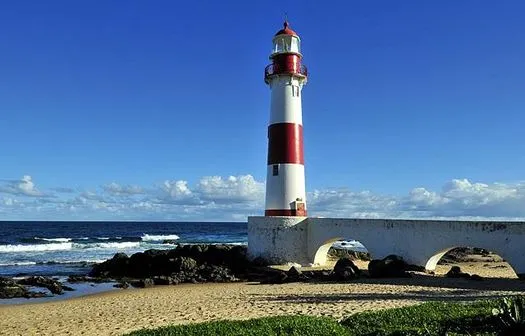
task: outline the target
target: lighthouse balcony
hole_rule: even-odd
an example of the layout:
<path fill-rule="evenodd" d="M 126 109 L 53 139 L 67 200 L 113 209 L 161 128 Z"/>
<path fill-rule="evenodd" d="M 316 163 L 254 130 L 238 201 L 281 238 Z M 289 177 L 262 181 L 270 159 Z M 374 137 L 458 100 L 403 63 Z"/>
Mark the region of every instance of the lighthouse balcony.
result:
<path fill-rule="evenodd" d="M 288 66 L 282 67 L 275 64 L 271 64 L 265 67 L 265 74 L 264 78 L 266 83 L 268 84 L 270 80 L 273 76 L 282 75 L 291 75 L 304 78 L 308 77 L 308 72 L 307 67 L 301 64 L 301 65 Z"/>

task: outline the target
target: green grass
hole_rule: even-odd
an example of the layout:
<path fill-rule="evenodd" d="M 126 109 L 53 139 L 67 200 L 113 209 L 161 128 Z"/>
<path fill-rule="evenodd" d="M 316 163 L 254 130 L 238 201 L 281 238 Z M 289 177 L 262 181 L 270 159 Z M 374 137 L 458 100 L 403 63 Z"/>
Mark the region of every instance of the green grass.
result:
<path fill-rule="evenodd" d="M 238 336 L 256 336 L 260 335 L 271 336 L 282 336 L 286 335 L 301 336 L 322 336 L 326 335 L 339 336 L 347 336 L 348 333 L 344 327 L 338 324 L 336 320 L 329 318 L 305 316 L 282 316 L 278 317 L 269 317 L 240 321 L 226 321 L 210 322 L 195 324 L 165 327 L 152 330 L 141 330 L 130 333 L 129 336 L 205 336 L 219 335 Z"/>
<path fill-rule="evenodd" d="M 407 307 L 371 312 L 359 313 L 342 320 L 341 324 L 348 328 L 349 335 L 369 336 L 378 335 L 385 336 L 404 335 L 408 336 L 415 335 L 445 335 L 446 331 L 450 335 L 493 335 L 496 329 L 496 318 L 492 316 L 492 308 L 497 307 L 497 300 L 491 301 L 479 301 L 467 304 L 457 303 L 431 302 Z"/>
<path fill-rule="evenodd" d="M 293 316 L 283 316 L 269 317 L 239 321 L 219 321 L 185 325 L 171 326 L 150 330 L 145 329 L 133 332 L 128 336 L 193 336 L 202 335 L 255 336 L 264 335 L 275 336 L 279 335 L 310 336 L 322 335 L 347 336 L 377 336 L 450 335 L 496 335 L 498 330 L 497 317 L 492 316 L 492 308 L 498 307 L 501 300 L 489 300 L 470 303 L 454 303 L 432 302 L 401 308 L 359 313 L 344 319 L 339 322 L 329 317 Z"/>

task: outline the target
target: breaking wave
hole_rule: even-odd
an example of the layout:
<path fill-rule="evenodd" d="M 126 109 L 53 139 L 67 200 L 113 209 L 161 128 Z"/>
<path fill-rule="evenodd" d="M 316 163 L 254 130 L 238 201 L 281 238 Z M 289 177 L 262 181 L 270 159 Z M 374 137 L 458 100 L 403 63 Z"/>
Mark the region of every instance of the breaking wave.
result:
<path fill-rule="evenodd" d="M 73 248 L 73 243 L 69 242 L 62 243 L 41 244 L 31 245 L 0 245 L 0 253 L 21 252 L 31 252 L 50 251 L 69 250 Z"/>
<path fill-rule="evenodd" d="M 166 235 L 154 235 L 144 234 L 141 239 L 143 240 L 141 241 L 155 241 L 172 240 L 176 240 L 180 238 L 179 236 L 174 234 Z"/>

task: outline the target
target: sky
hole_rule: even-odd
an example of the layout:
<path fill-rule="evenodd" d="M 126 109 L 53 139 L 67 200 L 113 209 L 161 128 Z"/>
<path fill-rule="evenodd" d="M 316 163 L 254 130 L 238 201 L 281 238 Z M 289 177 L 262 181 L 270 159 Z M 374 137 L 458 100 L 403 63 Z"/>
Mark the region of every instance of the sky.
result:
<path fill-rule="evenodd" d="M 284 15 L 301 38 L 304 63 L 309 68 L 309 80 L 302 93 L 308 214 L 328 217 L 525 219 L 525 158 L 523 136 L 525 121 L 525 41 L 523 37 L 525 4 L 521 1 L 332 1 L 148 1 L 131 0 L 51 1 L 26 0 L 0 3 L 0 220 L 129 220 L 246 221 L 248 215 L 263 215 L 270 92 L 263 80 L 264 67 L 268 64 L 272 37 L 282 26 Z"/>

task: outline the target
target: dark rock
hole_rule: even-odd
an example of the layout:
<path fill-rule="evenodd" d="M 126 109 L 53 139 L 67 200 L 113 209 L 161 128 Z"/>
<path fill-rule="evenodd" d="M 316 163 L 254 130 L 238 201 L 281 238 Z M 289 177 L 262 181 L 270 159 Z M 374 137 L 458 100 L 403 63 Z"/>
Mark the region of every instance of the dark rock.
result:
<path fill-rule="evenodd" d="M 294 279 L 299 279 L 301 276 L 302 278 L 303 273 L 298 269 L 294 266 L 292 266 L 286 273 L 288 277 Z"/>
<path fill-rule="evenodd" d="M 47 288 L 52 294 L 63 294 L 64 289 L 61 283 L 57 281 L 47 277 L 39 276 L 30 277 L 18 280 L 18 284 L 39 287 Z"/>
<path fill-rule="evenodd" d="M 278 271 L 276 272 L 272 271 L 267 274 L 266 278 L 259 282 L 262 284 L 282 284 L 288 281 L 288 277 L 286 273 L 283 271 Z"/>
<path fill-rule="evenodd" d="M 460 267 L 458 266 L 452 266 L 450 270 L 447 272 L 445 276 L 449 278 L 465 278 L 467 279 L 471 277 L 470 274 L 462 272 Z"/>
<path fill-rule="evenodd" d="M 200 282 L 215 282 L 219 283 L 230 282 L 238 281 L 238 279 L 232 274 L 230 269 L 226 267 L 222 266 L 212 265 L 207 264 L 200 267 L 198 273 Z"/>
<path fill-rule="evenodd" d="M 239 275 L 241 277 L 251 271 L 252 265 L 248 262 L 246 254 L 246 246 L 238 246 L 218 244 L 219 245 L 179 245 L 175 248 L 170 250 L 157 250 L 153 249 L 133 254 L 130 258 L 124 254 L 117 254 L 105 262 L 95 265 L 89 274 L 90 277 L 112 278 L 119 279 L 127 277 L 138 279 L 144 279 L 149 278 L 156 279 L 156 283 L 165 283 L 170 282 L 167 277 L 177 276 L 173 283 L 198 281 L 199 282 L 215 282 L 238 281 Z M 71 281 L 81 281 L 86 279 L 72 277 Z"/>
<path fill-rule="evenodd" d="M 405 270 L 408 271 L 420 272 L 424 272 L 427 273 L 425 266 L 413 265 L 406 265 L 406 266 Z"/>
<path fill-rule="evenodd" d="M 406 271 L 408 266 L 401 257 L 394 255 L 390 255 L 380 260 L 373 260 L 369 262 L 368 269 L 370 277 L 375 278 L 400 277 L 410 277 L 411 275 Z"/>
<path fill-rule="evenodd" d="M 471 280 L 479 281 L 483 281 L 483 278 L 480 276 L 476 274 L 471 274 L 470 277 Z"/>
<path fill-rule="evenodd" d="M 0 277 L 0 299 L 21 297 L 26 298 L 30 298 L 45 297 L 50 296 L 43 292 L 38 292 L 30 291 L 22 285 L 11 279 L 3 277 Z"/>
<path fill-rule="evenodd" d="M 152 278 L 155 285 L 169 285 L 173 284 L 173 281 L 171 277 L 169 276 L 156 276 Z"/>
<path fill-rule="evenodd" d="M 133 287 L 142 288 L 146 288 L 154 286 L 154 282 L 153 279 L 149 278 L 144 278 L 146 279 L 135 280 L 137 281 L 132 281 L 131 284 Z"/>
<path fill-rule="evenodd" d="M 26 296 L 28 292 L 26 288 L 18 284 L 14 281 L 10 279 L 2 277 L 0 277 L 0 297 L 1 299 L 8 298 L 23 297 L 27 297 Z"/>
<path fill-rule="evenodd" d="M 95 264 L 91 270 L 88 275 L 92 277 L 103 277 L 103 278 L 124 276 L 131 271 L 129 269 L 130 258 L 126 254 L 122 253 L 116 253 L 112 258 L 101 263 Z"/>
<path fill-rule="evenodd" d="M 259 267 L 266 266 L 270 265 L 269 264 L 266 259 L 265 259 L 261 257 L 256 257 L 251 261 L 251 265 Z"/>
<path fill-rule="evenodd" d="M 192 258 L 188 257 L 182 257 L 174 259 L 175 272 L 179 272 L 192 273 L 196 271 L 197 263 L 197 261 Z"/>
<path fill-rule="evenodd" d="M 113 287 L 118 288 L 126 289 L 131 285 L 128 282 L 124 281 L 118 283 L 113 285 Z"/>
<path fill-rule="evenodd" d="M 358 278 L 361 272 L 357 266 L 353 262 L 353 261 L 348 258 L 340 258 L 336 263 L 333 270 L 333 276 L 336 280 L 340 280 L 345 281 L 353 279 Z"/>

